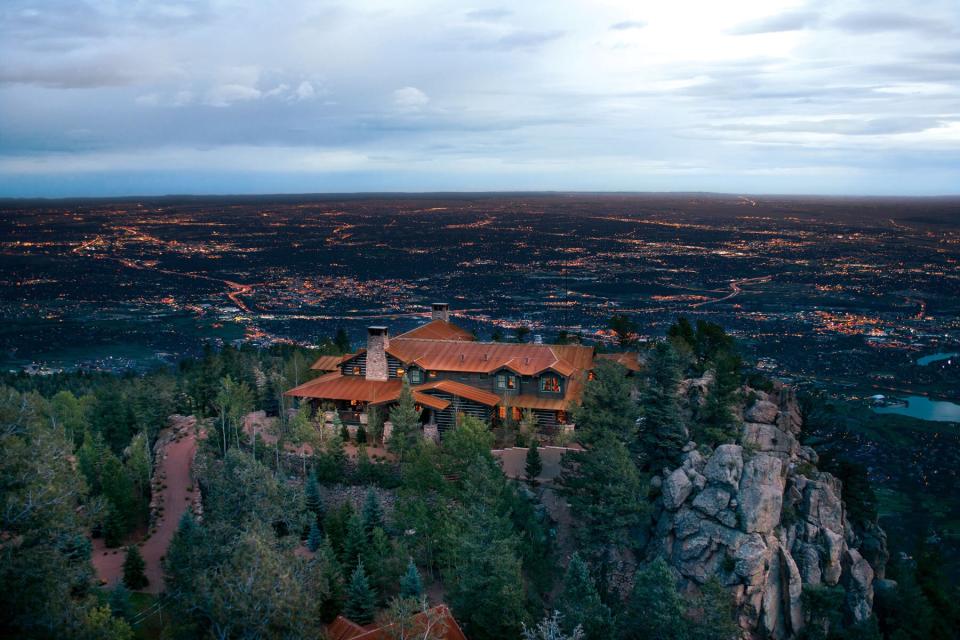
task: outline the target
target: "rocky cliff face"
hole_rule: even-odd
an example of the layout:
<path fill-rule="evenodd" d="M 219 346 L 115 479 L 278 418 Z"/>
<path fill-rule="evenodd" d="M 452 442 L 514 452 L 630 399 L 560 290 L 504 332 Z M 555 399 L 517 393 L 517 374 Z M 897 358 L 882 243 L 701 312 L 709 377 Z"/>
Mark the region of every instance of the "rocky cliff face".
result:
<path fill-rule="evenodd" d="M 840 480 L 816 469 L 817 453 L 797 441 L 803 421 L 791 389 L 777 386 L 771 394 L 747 389 L 750 405 L 742 411 L 743 423 L 740 444 L 721 445 L 712 450 L 689 443 L 682 457 L 682 466 L 666 470 L 654 481 L 662 489 L 656 505 L 656 529 L 648 548 L 648 556 L 663 555 L 693 591 L 713 576 L 731 589 L 737 604 L 740 625 L 747 637 L 785 639 L 797 636 L 805 622 L 801 593 L 806 585 L 838 586 L 844 588 L 846 615 L 853 623 L 871 616 L 874 578 L 883 575 L 886 552 L 882 531 L 875 527 L 866 533 L 855 531 L 846 518 Z M 703 395 L 695 380 L 683 385 L 689 401 L 696 404 Z"/>

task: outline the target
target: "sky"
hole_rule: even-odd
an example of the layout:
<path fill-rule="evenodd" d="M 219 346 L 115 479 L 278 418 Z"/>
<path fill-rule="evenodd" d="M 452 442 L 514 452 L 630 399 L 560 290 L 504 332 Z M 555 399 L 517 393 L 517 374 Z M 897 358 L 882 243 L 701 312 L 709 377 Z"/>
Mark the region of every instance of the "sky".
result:
<path fill-rule="evenodd" d="M 0 4 L 0 197 L 396 191 L 707 191 L 741 193 L 912 195 L 960 194 L 960 3 L 956 0 L 725 0 L 456 2 L 356 0 L 3 0 Z"/>

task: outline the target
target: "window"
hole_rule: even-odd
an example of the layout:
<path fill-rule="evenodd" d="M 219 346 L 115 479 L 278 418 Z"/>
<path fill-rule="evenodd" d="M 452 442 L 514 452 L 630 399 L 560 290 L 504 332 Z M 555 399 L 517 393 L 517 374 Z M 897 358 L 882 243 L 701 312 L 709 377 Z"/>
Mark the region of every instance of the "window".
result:
<path fill-rule="evenodd" d="M 561 410 L 557 412 L 556 417 L 558 423 L 561 424 L 566 424 L 567 422 L 567 416 L 566 412 Z"/>
<path fill-rule="evenodd" d="M 422 379 L 420 369 L 413 368 L 408 371 L 407 375 L 410 382 L 416 384 L 420 383 Z"/>
<path fill-rule="evenodd" d="M 402 378 L 406 372 L 402 367 L 398 367 L 396 371 L 396 375 L 398 378 Z"/>
<path fill-rule="evenodd" d="M 540 387 L 542 392 L 556 393 L 560 393 L 560 383 L 558 378 L 554 376 L 545 376 L 540 379 L 541 383 Z"/>
<path fill-rule="evenodd" d="M 596 376 L 594 371 L 592 370 L 591 369 L 588 373 L 588 380 L 590 381 L 595 380 Z"/>
<path fill-rule="evenodd" d="M 361 367 L 358 365 L 354 365 L 352 369 L 352 374 L 357 376 L 361 375 Z"/>
<path fill-rule="evenodd" d="M 519 422 L 522 418 L 522 413 L 520 408 L 518 407 L 512 407 L 512 419 L 515 421 Z"/>
<path fill-rule="evenodd" d="M 507 376 L 507 388 L 510 389 L 515 389 L 516 387 L 516 376 L 512 375 L 508 375 L 510 376 Z"/>
<path fill-rule="evenodd" d="M 502 373 L 496 375 L 496 387 L 499 389 L 507 389 L 511 390 L 516 389 L 516 376 Z"/>
<path fill-rule="evenodd" d="M 498 408 L 498 415 L 500 419 L 505 419 L 506 417 L 506 407 L 501 405 Z"/>
<path fill-rule="evenodd" d="M 438 374 L 436 371 L 431 371 L 428 373 L 428 377 L 431 378 L 436 378 Z"/>

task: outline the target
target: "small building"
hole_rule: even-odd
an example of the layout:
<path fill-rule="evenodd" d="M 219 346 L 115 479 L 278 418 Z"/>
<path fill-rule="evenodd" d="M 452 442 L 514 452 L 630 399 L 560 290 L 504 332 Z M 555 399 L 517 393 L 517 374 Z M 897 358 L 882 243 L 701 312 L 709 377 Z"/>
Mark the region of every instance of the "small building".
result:
<path fill-rule="evenodd" d="M 373 624 L 362 626 L 342 616 L 338 616 L 328 627 L 325 635 L 330 640 L 392 640 L 396 638 L 441 638 L 445 640 L 467 640 L 459 625 L 447 606 L 442 604 L 412 616 L 403 628 L 397 623 L 382 625 Z"/>
<path fill-rule="evenodd" d="M 460 413 L 491 421 L 510 419 L 519 420 L 525 410 L 535 413 L 540 429 L 546 432 L 572 427 L 570 412 L 579 401 L 586 381 L 590 378 L 597 359 L 593 347 L 576 344 L 561 345 L 514 343 L 480 342 L 469 332 L 450 322 L 448 304 L 434 303 L 431 322 L 392 338 L 386 326 L 369 326 L 366 348 L 352 354 L 320 357 L 311 367 L 324 375 L 289 390 L 286 395 L 306 399 L 337 408 L 346 423 L 360 423 L 370 406 L 382 406 L 386 412 L 399 398 L 403 375 L 407 377 L 424 423 L 436 427 L 440 433 L 452 427 Z M 617 354 L 615 361 L 634 371 L 638 368 L 637 354 Z"/>

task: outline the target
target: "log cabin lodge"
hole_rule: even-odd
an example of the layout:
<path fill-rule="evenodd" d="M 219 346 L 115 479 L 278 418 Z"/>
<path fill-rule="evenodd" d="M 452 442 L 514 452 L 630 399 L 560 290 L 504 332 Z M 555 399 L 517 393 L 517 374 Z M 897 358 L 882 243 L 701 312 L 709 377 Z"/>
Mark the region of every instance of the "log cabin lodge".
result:
<path fill-rule="evenodd" d="M 638 369 L 637 354 L 596 354 L 593 347 L 576 344 L 555 345 L 522 343 L 480 342 L 469 332 L 449 321 L 449 304 L 433 303 L 431 322 L 391 338 L 385 326 L 369 326 L 366 348 L 344 356 L 322 356 L 310 367 L 323 374 L 288 391 L 285 395 L 313 401 L 317 405 L 336 407 L 346 424 L 366 422 L 366 411 L 371 406 L 381 406 L 385 417 L 401 395 L 402 377 L 406 375 L 425 426 L 435 427 L 440 434 L 454 425 L 458 414 L 470 415 L 486 421 L 519 420 L 526 409 L 533 412 L 542 431 L 550 433 L 562 428 L 573 429 L 569 413 L 580 399 L 586 381 L 592 377 L 596 359 L 611 359 L 634 371 Z"/>

